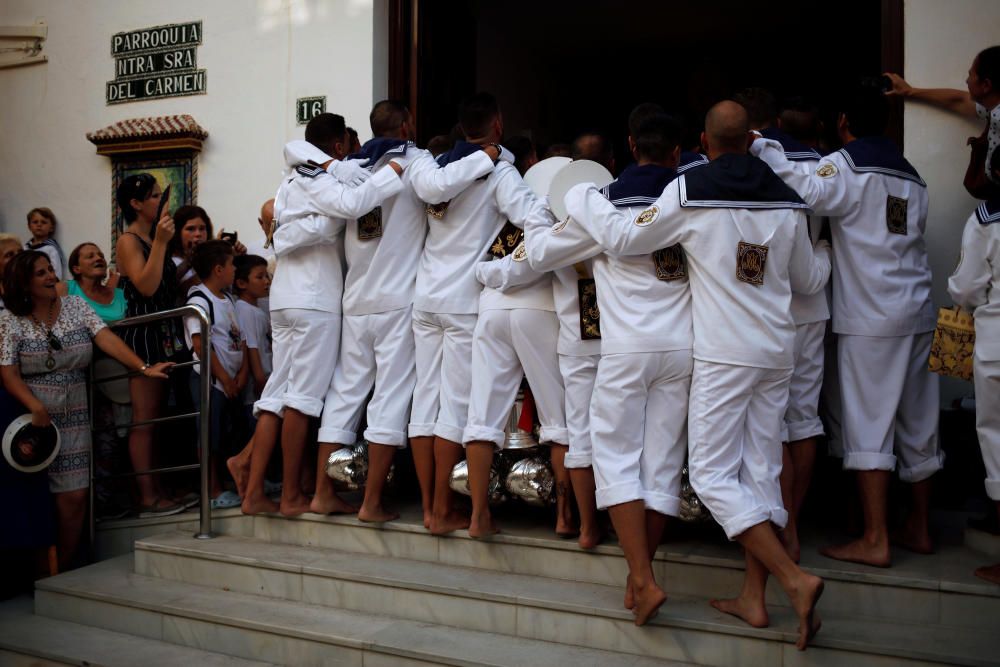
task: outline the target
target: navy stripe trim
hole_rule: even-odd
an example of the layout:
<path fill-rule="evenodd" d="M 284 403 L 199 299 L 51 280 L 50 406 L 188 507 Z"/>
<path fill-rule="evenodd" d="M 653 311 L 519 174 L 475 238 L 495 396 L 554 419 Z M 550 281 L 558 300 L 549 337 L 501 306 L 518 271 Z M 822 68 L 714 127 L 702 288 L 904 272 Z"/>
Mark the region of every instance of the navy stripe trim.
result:
<path fill-rule="evenodd" d="M 978 206 L 976 210 L 976 215 L 979 223 L 984 225 L 996 222 L 1000 222 L 1000 209 L 994 212 L 989 210 L 988 202 L 984 202 Z"/>
<path fill-rule="evenodd" d="M 842 148 L 838 152 L 843 155 L 853 171 L 860 173 L 879 173 L 900 178 L 914 182 L 926 188 L 926 184 L 923 179 L 906 172 L 888 168 L 880 167 L 859 167 L 855 164 L 847 150 Z"/>

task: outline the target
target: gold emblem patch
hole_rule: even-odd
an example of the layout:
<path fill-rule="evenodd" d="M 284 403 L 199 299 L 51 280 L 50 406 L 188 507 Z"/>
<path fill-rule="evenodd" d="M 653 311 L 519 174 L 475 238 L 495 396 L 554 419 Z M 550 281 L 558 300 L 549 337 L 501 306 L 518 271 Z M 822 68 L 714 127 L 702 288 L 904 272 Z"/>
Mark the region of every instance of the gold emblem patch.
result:
<path fill-rule="evenodd" d="M 736 277 L 740 281 L 755 285 L 763 285 L 768 248 L 767 246 L 751 244 L 740 241 L 737 246 Z"/>
<path fill-rule="evenodd" d="M 678 244 L 667 248 L 660 249 L 652 253 L 652 257 L 657 279 L 664 281 L 672 281 L 687 278 L 686 257 L 682 249 Z"/>
<path fill-rule="evenodd" d="M 659 211 L 656 206 L 653 206 L 641 212 L 635 219 L 635 224 L 641 227 L 649 225 L 657 218 Z"/>
<path fill-rule="evenodd" d="M 439 220 L 443 218 L 448 208 L 450 201 L 437 204 L 428 204 L 425 210 L 427 214 L 436 219 Z"/>
<path fill-rule="evenodd" d="M 822 178 L 830 178 L 836 175 L 838 172 L 837 168 L 833 164 L 827 163 L 820 166 L 816 171 L 816 175 Z"/>
<path fill-rule="evenodd" d="M 357 230 L 359 240 L 366 240 L 379 238 L 383 235 L 382 216 L 382 208 L 380 205 L 357 220 Z"/>
<path fill-rule="evenodd" d="M 908 200 L 889 195 L 887 198 L 886 209 L 886 219 L 888 231 L 895 234 L 907 235 L 907 208 Z"/>
<path fill-rule="evenodd" d="M 515 249 L 513 253 L 513 260 L 518 262 L 526 260 L 526 249 L 523 239 Z"/>
<path fill-rule="evenodd" d="M 514 250 L 522 240 L 524 236 L 523 231 L 514 226 L 511 222 L 507 221 L 490 247 L 489 254 L 497 259 L 502 258 L 514 251 Z"/>
<path fill-rule="evenodd" d="M 580 331 L 582 340 L 592 340 L 601 338 L 600 325 L 600 313 L 596 296 L 596 281 L 592 278 L 578 279 L 578 288 L 580 311 Z"/>

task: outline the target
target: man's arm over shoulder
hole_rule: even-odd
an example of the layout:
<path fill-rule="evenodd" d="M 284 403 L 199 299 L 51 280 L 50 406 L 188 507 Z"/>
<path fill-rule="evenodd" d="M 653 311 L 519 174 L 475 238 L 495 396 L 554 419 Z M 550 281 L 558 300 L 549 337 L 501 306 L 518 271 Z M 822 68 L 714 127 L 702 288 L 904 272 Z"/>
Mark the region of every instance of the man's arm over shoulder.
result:
<path fill-rule="evenodd" d="M 481 150 L 440 168 L 427 150 L 412 160 L 407 169 L 409 181 L 418 197 L 429 204 L 437 204 L 449 201 L 467 188 L 479 178 L 490 173 L 494 167 L 492 159 Z"/>
<path fill-rule="evenodd" d="M 750 146 L 750 153 L 761 159 L 790 187 L 794 190 L 817 215 L 835 217 L 842 217 L 853 211 L 858 204 L 857 192 L 852 193 L 849 187 L 847 175 L 843 171 L 843 166 L 829 157 L 823 158 L 813 170 L 806 170 L 796 163 L 787 159 L 781 144 L 773 140 L 759 138 Z"/>
<path fill-rule="evenodd" d="M 542 276 L 542 272 L 534 270 L 526 259 L 525 254 L 525 244 L 523 240 L 512 253 L 501 258 L 477 263 L 476 268 L 476 279 L 485 286 L 493 288 L 502 292 L 534 282 Z"/>
<path fill-rule="evenodd" d="M 992 225 L 981 225 L 975 213 L 966 222 L 962 238 L 961 253 L 958 265 L 948 281 L 948 292 L 955 304 L 971 311 L 987 302 L 992 278 L 989 261 L 990 241 L 987 233 Z"/>
<path fill-rule="evenodd" d="M 804 213 L 797 212 L 794 216 L 797 220 L 788 270 L 790 284 L 792 291 L 804 295 L 815 294 L 824 288 L 829 278 L 831 270 L 830 247 L 826 241 L 820 241 L 814 248 L 809 237 Z"/>
<path fill-rule="evenodd" d="M 388 164 L 376 171 L 369 180 L 356 187 L 343 184 L 328 174 L 318 176 L 302 184 L 317 212 L 333 218 L 355 219 L 364 215 L 380 204 L 384 200 L 402 191 L 403 185 L 401 178 Z"/>

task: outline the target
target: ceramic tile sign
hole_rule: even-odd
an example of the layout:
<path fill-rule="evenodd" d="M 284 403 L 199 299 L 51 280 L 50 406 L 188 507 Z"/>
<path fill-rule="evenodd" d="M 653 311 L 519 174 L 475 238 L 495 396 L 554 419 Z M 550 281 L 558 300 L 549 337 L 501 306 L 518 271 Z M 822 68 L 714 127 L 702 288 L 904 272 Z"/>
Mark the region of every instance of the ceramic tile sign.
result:
<path fill-rule="evenodd" d="M 193 95 L 206 93 L 206 70 L 197 68 L 197 48 L 202 42 L 202 21 L 157 26 L 117 33 L 111 37 L 111 54 L 115 61 L 115 79 L 106 83 L 106 103 L 110 105 L 145 100 Z"/>
<path fill-rule="evenodd" d="M 306 124 L 314 117 L 326 111 L 326 96 L 321 96 L 317 97 L 298 98 L 296 101 L 296 112 L 297 124 L 302 125 Z"/>

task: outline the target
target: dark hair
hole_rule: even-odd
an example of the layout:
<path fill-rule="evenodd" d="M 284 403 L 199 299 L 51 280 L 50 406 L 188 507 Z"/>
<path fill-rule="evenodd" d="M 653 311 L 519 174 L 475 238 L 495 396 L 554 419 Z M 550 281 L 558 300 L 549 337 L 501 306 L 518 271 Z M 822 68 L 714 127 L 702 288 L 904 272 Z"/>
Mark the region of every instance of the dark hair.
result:
<path fill-rule="evenodd" d="M 235 272 L 234 287 L 233 285 L 234 292 L 238 293 L 243 290 L 238 287 L 237 282 L 241 280 L 249 280 L 249 276 L 256 267 L 267 267 L 267 259 L 257 255 L 245 254 L 234 258 Z"/>
<path fill-rule="evenodd" d="M 100 247 L 95 242 L 83 242 L 74 248 L 71 252 L 68 258 L 68 270 L 75 280 L 79 280 L 80 274 L 74 271 L 74 267 L 79 263 L 79 256 L 85 246 L 95 246 L 100 252 Z"/>
<path fill-rule="evenodd" d="M 976 58 L 976 74 L 980 81 L 989 80 L 993 87 L 993 93 L 1000 92 L 1000 46 L 992 46 L 981 51 Z"/>
<path fill-rule="evenodd" d="M 333 145 L 344 140 L 346 133 L 346 125 L 344 117 L 337 114 L 326 112 L 313 117 L 308 123 L 305 130 L 305 140 L 328 154 L 332 153 Z"/>
<path fill-rule="evenodd" d="M 131 223 L 137 219 L 137 211 L 131 207 L 131 200 L 144 201 L 150 197 L 157 182 L 155 177 L 148 173 L 140 173 L 126 177 L 119 186 L 116 192 L 116 201 L 126 222 Z"/>
<path fill-rule="evenodd" d="M 168 248 L 168 253 L 172 256 L 182 256 L 184 253 L 181 236 L 181 232 L 184 226 L 193 219 L 201 218 L 205 223 L 206 227 L 206 240 L 212 239 L 214 235 L 212 222 L 206 211 L 202 207 L 194 205 L 185 205 L 180 207 L 174 212 L 173 217 L 175 228 L 175 234 L 171 239 Z"/>
<path fill-rule="evenodd" d="M 496 119 L 500 112 L 498 102 L 494 96 L 485 92 L 479 92 L 463 100 L 459 107 L 458 118 L 461 129 L 465 136 L 478 139 L 488 134 L 492 122 Z"/>
<path fill-rule="evenodd" d="M 573 141 L 570 156 L 573 160 L 587 159 L 597 162 L 612 170 L 613 156 L 613 147 L 607 136 L 595 131 L 588 131 L 581 134 Z M 594 138 L 593 142 L 585 146 L 584 138 Z"/>
<path fill-rule="evenodd" d="M 775 97 L 770 91 L 760 87 L 749 87 L 736 94 L 733 99 L 746 109 L 751 127 L 762 127 L 773 124 L 777 116 L 777 105 Z"/>
<path fill-rule="evenodd" d="M 426 147 L 429 152 L 435 157 L 450 150 L 453 146 L 454 142 L 449 135 L 436 135 L 429 140 Z"/>
<path fill-rule="evenodd" d="M 633 108 L 628 117 L 628 130 L 629 136 L 635 139 L 638 133 L 640 124 L 647 118 L 653 115 L 666 113 L 664 109 L 661 105 L 650 102 L 640 104 Z"/>
<path fill-rule="evenodd" d="M 571 157 L 572 153 L 572 148 L 569 144 L 561 143 L 550 144 L 545 153 L 544 158 L 555 157 Z"/>
<path fill-rule="evenodd" d="M 522 135 L 517 135 L 504 139 L 503 146 L 512 152 L 515 158 L 514 165 L 519 173 L 523 176 L 526 170 L 526 162 L 535 148 L 533 143 L 530 138 Z"/>
<path fill-rule="evenodd" d="M 233 246 L 222 240 L 209 240 L 195 247 L 191 260 L 192 267 L 198 277 L 204 281 L 209 277 L 216 266 L 224 266 L 227 258 L 234 256 Z"/>
<path fill-rule="evenodd" d="M 876 85 L 856 84 L 842 98 L 842 103 L 840 109 L 845 115 L 848 128 L 851 134 L 857 138 L 882 135 L 888 123 L 888 107 L 885 95 Z"/>
<path fill-rule="evenodd" d="M 781 129 L 794 139 L 808 144 L 818 141 L 820 133 L 820 117 L 818 107 L 806 98 L 801 96 L 791 96 L 783 100 L 780 106 L 779 116 L 781 123 Z"/>
<path fill-rule="evenodd" d="M 33 300 L 30 293 L 30 286 L 34 273 L 36 260 L 43 259 L 51 265 L 50 257 L 39 251 L 29 250 L 16 254 L 6 265 L 3 277 L 3 298 L 5 307 L 15 315 L 22 316 L 30 314 L 34 306 Z"/>
<path fill-rule="evenodd" d="M 679 143 L 681 134 L 680 124 L 673 118 L 666 114 L 662 113 L 653 115 L 642 121 L 638 128 L 637 135 L 633 137 L 640 157 L 656 162 L 662 162 L 668 159 Z"/>
<path fill-rule="evenodd" d="M 375 137 L 385 137 L 397 135 L 404 124 L 408 120 L 410 113 L 406 106 L 401 102 L 394 100 L 383 100 L 375 104 L 369 116 L 370 126 Z"/>
<path fill-rule="evenodd" d="M 54 234 L 58 223 L 55 215 L 52 210 L 46 207 L 35 207 L 28 212 L 26 216 L 27 222 L 30 223 L 32 216 L 37 213 L 52 223 L 53 229 L 53 236 Z"/>

